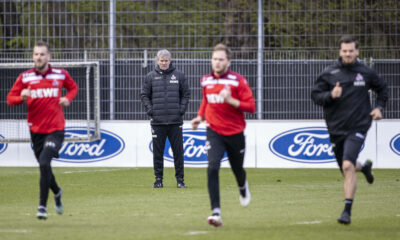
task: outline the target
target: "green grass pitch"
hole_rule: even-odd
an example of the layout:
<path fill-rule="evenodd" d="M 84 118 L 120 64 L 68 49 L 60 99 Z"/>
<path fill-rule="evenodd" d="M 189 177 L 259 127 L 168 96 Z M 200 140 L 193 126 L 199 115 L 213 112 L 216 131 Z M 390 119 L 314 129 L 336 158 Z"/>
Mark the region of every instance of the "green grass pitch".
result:
<path fill-rule="evenodd" d="M 209 200 L 206 184 L 206 168 L 185 168 L 185 179 L 188 189 L 177 189 L 172 168 L 165 168 L 163 189 L 152 189 L 153 170 L 149 168 L 54 168 L 55 176 L 64 191 L 63 199 L 65 207 L 64 215 L 56 215 L 53 194 L 50 192 L 48 207 L 49 218 L 45 221 L 40 221 L 35 218 L 39 192 L 38 187 L 39 175 L 38 168 L 16 168 L 2 167 L 0 171 L 0 240 L 15 239 L 156 239 L 216 239 L 220 240 L 251 239 L 349 239 L 353 240 L 360 239 L 400 239 L 400 169 L 374 169 L 376 180 L 372 185 L 367 184 L 362 174 L 358 174 L 358 187 L 352 213 L 352 223 L 347 226 L 338 224 L 336 220 L 343 209 L 343 180 L 338 169 L 247 169 L 248 178 L 252 197 L 250 205 L 246 208 L 239 206 L 238 191 L 232 172 L 229 168 L 221 169 L 220 176 L 223 227 L 216 228 L 208 225 L 206 220 L 210 213 Z"/>

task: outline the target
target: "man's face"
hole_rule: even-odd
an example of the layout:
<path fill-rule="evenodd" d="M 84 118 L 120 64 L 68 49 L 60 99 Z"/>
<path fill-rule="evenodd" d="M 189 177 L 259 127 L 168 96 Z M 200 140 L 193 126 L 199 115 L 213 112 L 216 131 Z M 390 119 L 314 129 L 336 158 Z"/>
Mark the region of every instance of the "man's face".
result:
<path fill-rule="evenodd" d="M 33 50 L 33 59 L 36 70 L 41 71 L 45 70 L 47 68 L 49 60 L 50 60 L 50 54 L 48 51 L 47 47 L 43 46 L 35 46 Z"/>
<path fill-rule="evenodd" d="M 230 65 L 230 60 L 228 60 L 226 55 L 225 51 L 216 51 L 214 52 L 213 52 L 211 61 L 213 73 L 219 76 L 225 73 Z"/>
<path fill-rule="evenodd" d="M 172 61 L 168 58 L 166 58 L 160 57 L 159 59 L 158 57 L 157 63 L 160 69 L 162 70 L 166 70 L 168 69 L 171 62 Z"/>
<path fill-rule="evenodd" d="M 354 42 L 352 43 L 342 43 L 341 46 L 339 54 L 342 59 L 342 62 L 345 64 L 351 64 L 355 62 L 359 54 L 359 50 L 355 48 L 355 44 Z"/>

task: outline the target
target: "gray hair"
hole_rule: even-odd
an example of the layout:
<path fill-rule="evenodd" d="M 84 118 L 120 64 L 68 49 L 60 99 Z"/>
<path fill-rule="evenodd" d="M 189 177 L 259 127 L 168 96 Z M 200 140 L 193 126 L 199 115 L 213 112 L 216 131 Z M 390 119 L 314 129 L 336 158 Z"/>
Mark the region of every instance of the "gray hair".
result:
<path fill-rule="evenodd" d="M 160 58 L 167 58 L 171 60 L 171 53 L 166 49 L 161 49 L 163 50 L 159 50 L 157 53 L 156 60 L 158 60 Z"/>

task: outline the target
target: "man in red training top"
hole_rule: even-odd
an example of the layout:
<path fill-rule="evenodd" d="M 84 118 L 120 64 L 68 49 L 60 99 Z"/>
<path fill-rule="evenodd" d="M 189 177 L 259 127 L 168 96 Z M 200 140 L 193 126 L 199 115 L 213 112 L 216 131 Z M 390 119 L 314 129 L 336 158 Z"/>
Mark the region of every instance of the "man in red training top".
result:
<path fill-rule="evenodd" d="M 220 205 L 219 182 L 219 176 L 220 162 L 226 150 L 230 164 L 239 188 L 239 199 L 242 206 L 247 206 L 250 202 L 251 197 L 245 171 L 243 167 L 245 148 L 245 138 L 244 136 L 245 122 L 244 112 L 255 113 L 255 104 L 252 92 L 245 78 L 236 72 L 229 70 L 231 55 L 229 48 L 223 44 L 219 44 L 214 47 L 211 60 L 212 68 L 212 73 L 205 75 L 201 78 L 201 82 L 203 98 L 198 112 L 198 116 L 191 121 L 192 127 L 195 131 L 202 120 L 206 120 L 208 125 L 206 134 L 207 138 L 208 172 L 208 188 L 211 202 L 212 216 L 208 217 L 208 224 L 218 227 L 222 225 Z"/>
<path fill-rule="evenodd" d="M 7 104 L 11 106 L 18 105 L 26 101 L 28 112 L 27 119 L 30 131 L 34 154 L 39 164 L 40 170 L 40 201 L 37 214 L 37 219 L 47 219 L 47 201 L 50 187 L 55 196 L 55 207 L 58 214 L 62 214 L 64 210 L 63 204 L 61 200 L 62 190 L 57 184 L 51 168 L 51 162 L 52 158 L 56 158 L 64 140 L 65 117 L 62 108 L 67 107 L 77 94 L 78 88 L 75 82 L 66 70 L 58 68 L 54 68 L 50 66 L 49 61 L 51 57 L 48 44 L 40 41 L 35 44 L 33 51 L 33 55 L 34 67 L 20 74 L 9 93 L 7 97 Z M 66 97 L 61 96 L 63 86 L 67 91 Z"/>

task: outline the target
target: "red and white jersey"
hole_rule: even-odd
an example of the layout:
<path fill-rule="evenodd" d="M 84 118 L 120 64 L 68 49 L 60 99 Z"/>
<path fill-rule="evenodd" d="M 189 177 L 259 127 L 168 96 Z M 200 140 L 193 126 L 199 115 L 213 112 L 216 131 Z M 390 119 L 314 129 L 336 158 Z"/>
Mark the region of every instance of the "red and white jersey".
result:
<path fill-rule="evenodd" d="M 24 102 L 21 97 L 21 92 L 23 89 L 30 88 L 31 96 L 26 100 L 28 112 L 27 119 L 30 130 L 35 133 L 40 133 L 44 134 L 53 132 L 57 130 L 63 130 L 65 126 L 65 119 L 62 107 L 59 103 L 63 87 L 67 89 L 67 93 L 65 97 L 71 102 L 77 94 L 78 86 L 66 70 L 58 68 L 53 68 L 49 65 L 48 71 L 44 74 L 39 73 L 33 68 L 20 74 L 9 93 L 7 97 L 7 104 L 11 106 L 14 105 L 18 105 Z"/>
<path fill-rule="evenodd" d="M 246 79 L 238 73 L 228 70 L 226 73 L 218 77 L 211 73 L 202 77 L 201 82 L 203 98 L 198 113 L 198 115 L 205 119 L 211 129 L 224 136 L 230 136 L 244 131 L 245 125 L 245 121 L 244 112 L 254 113 L 256 108 L 252 92 Z M 240 106 L 236 108 L 224 102 L 224 99 L 219 94 L 225 87 L 229 87 L 231 91 L 231 96 L 240 101 Z"/>

